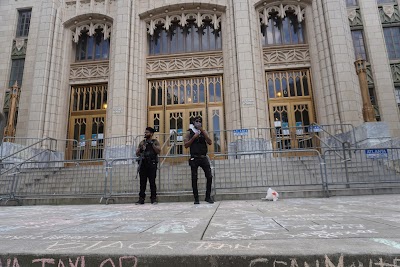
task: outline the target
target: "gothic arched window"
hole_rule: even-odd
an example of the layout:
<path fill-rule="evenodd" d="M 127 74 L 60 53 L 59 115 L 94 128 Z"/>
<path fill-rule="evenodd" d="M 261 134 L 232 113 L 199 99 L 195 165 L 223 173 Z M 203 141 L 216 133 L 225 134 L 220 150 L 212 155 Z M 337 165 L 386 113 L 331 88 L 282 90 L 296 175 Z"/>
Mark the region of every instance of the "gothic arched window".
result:
<path fill-rule="evenodd" d="M 78 43 L 76 45 L 76 61 L 83 61 L 104 60 L 109 60 L 110 44 L 110 40 L 108 37 L 105 41 L 103 30 L 99 28 L 95 30 L 93 35 L 89 37 L 89 30 L 82 30 Z"/>
<path fill-rule="evenodd" d="M 286 12 L 286 17 L 282 18 L 278 15 L 278 11 L 270 14 L 270 16 L 268 19 L 268 24 L 261 24 L 262 42 L 263 46 L 280 45 L 301 44 L 305 44 L 304 27 L 304 20 L 301 22 L 298 21 L 298 16 L 291 12 Z"/>
<path fill-rule="evenodd" d="M 148 39 L 149 55 L 171 54 L 192 52 L 213 51 L 222 49 L 222 41 L 220 28 L 216 29 L 214 27 L 211 19 L 205 19 L 199 28 L 194 19 L 188 19 L 186 25 L 182 26 L 178 21 L 172 22 L 168 30 L 162 24 L 156 26 L 153 35 L 148 35 Z"/>

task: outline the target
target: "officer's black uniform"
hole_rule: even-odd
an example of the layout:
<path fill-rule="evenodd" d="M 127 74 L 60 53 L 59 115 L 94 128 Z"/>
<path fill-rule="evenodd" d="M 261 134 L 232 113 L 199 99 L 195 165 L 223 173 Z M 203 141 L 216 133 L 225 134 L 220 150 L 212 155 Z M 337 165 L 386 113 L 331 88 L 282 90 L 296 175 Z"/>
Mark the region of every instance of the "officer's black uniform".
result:
<path fill-rule="evenodd" d="M 140 191 L 139 196 L 141 199 L 145 199 L 146 194 L 145 194 L 147 182 L 147 177 L 150 183 L 151 199 L 153 203 L 156 199 L 156 185 L 155 181 L 156 177 L 158 160 L 158 156 L 153 147 L 151 142 L 155 142 L 158 140 L 154 139 L 150 141 L 141 141 L 140 147 L 146 142 L 146 147 L 145 151 L 142 151 L 143 158 L 142 161 L 139 173 L 140 175 Z"/>
<path fill-rule="evenodd" d="M 191 157 L 189 161 L 189 164 L 191 168 L 192 184 L 193 193 L 195 200 L 199 199 L 197 182 L 198 178 L 198 167 L 202 168 L 205 174 L 207 182 L 206 185 L 206 201 L 211 199 L 210 196 L 211 192 L 212 178 L 213 178 L 209 161 L 207 157 L 207 153 L 208 151 L 206 139 L 201 132 L 199 136 L 190 146 L 190 153 Z M 190 139 L 196 134 L 189 128 Z"/>

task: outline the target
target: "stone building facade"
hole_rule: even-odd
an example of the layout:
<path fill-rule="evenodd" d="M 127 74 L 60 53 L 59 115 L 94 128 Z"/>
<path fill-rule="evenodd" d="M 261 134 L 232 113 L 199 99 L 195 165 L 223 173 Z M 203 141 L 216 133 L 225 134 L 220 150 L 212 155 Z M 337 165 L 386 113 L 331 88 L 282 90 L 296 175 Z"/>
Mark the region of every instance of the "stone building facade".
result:
<path fill-rule="evenodd" d="M 9 92 L 12 85 L 18 80 L 20 91 L 16 129 L 16 137 L 50 137 L 58 139 L 91 139 L 142 134 L 144 127 L 149 124 L 167 135 L 174 131 L 179 134 L 187 128 L 191 117 L 201 115 L 205 120 L 209 131 L 274 127 L 278 125 L 288 127 L 303 127 L 314 122 L 321 124 L 352 124 L 357 127 L 363 123 L 360 87 L 354 64 L 357 54 L 368 61 L 368 84 L 378 120 L 386 122 L 392 136 L 400 136 L 400 122 L 398 106 L 400 102 L 400 0 L 212 0 L 1 0 L 0 5 L 0 86 L 0 102 L 7 115 L 9 107 Z"/>

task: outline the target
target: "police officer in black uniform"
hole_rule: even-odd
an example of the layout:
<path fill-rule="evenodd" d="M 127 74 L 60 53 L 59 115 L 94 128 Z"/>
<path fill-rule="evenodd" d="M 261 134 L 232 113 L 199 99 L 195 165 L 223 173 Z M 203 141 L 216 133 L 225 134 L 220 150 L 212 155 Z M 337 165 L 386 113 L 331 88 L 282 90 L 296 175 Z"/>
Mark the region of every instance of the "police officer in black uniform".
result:
<path fill-rule="evenodd" d="M 207 156 L 208 149 L 207 145 L 211 145 L 212 141 L 209 136 L 207 132 L 202 128 L 202 117 L 196 117 L 193 122 L 194 128 L 189 129 L 186 135 L 184 140 L 184 144 L 185 148 L 190 147 L 190 156 L 189 164 L 191 168 L 192 184 L 193 193 L 194 197 L 194 204 L 200 204 L 199 200 L 197 180 L 198 180 L 198 167 L 201 167 L 204 171 L 207 183 L 206 184 L 206 194 L 205 201 L 211 204 L 215 203 L 211 197 L 212 174 L 209 160 Z"/>
<path fill-rule="evenodd" d="M 153 139 L 153 135 L 155 131 L 152 127 L 147 127 L 145 131 L 145 140 L 141 141 L 136 151 L 136 156 L 140 157 L 141 159 L 139 174 L 140 176 L 140 186 L 139 199 L 135 204 L 144 204 L 146 194 L 145 194 L 147 182 L 147 178 L 150 184 L 151 198 L 151 204 L 157 204 L 156 191 L 156 185 L 155 181 L 156 177 L 158 160 L 158 154 L 160 153 L 161 149 L 160 145 L 157 139 Z"/>

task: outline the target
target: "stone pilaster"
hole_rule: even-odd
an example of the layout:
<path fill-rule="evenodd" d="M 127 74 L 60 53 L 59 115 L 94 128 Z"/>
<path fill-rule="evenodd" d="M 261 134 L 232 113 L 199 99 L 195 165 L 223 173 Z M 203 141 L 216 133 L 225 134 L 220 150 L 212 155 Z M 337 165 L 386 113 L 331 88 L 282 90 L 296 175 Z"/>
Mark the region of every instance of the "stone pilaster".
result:
<path fill-rule="evenodd" d="M 131 16 L 131 0 L 122 0 L 116 2 L 116 15 L 113 24 L 113 30 L 111 40 L 111 47 L 112 55 L 110 61 L 110 75 L 108 95 L 107 122 L 107 131 L 106 135 L 107 137 L 126 135 L 127 133 L 127 120 L 128 108 L 127 101 L 128 97 L 130 53 L 129 44 L 130 46 L 130 39 L 132 38 L 130 30 L 132 17 Z"/>
<path fill-rule="evenodd" d="M 390 62 L 388 56 L 384 38 L 382 25 L 380 20 L 378 7 L 375 0 L 364 0 L 359 2 L 360 7 L 363 20 L 365 41 L 368 51 L 370 51 L 369 56 L 375 83 L 375 90 L 377 97 L 378 104 L 381 114 L 381 120 L 387 123 L 393 136 L 400 137 L 400 122 L 399 113 L 394 92 L 393 80 L 390 67 Z"/>
<path fill-rule="evenodd" d="M 35 60 L 33 65 L 24 66 L 33 72 L 32 83 L 27 83 L 32 86 L 31 93 L 29 97 L 29 89 L 21 91 L 21 107 L 23 107 L 21 111 L 23 113 L 27 112 L 27 128 L 21 135 L 38 138 L 44 137 L 44 128 L 46 117 L 48 111 L 47 100 L 51 83 L 51 69 L 54 62 L 53 53 L 56 53 L 54 45 L 55 45 L 54 35 L 56 23 L 57 10 L 60 4 L 59 1 L 54 0 L 52 1 L 43 1 L 41 7 L 35 12 L 40 12 L 38 29 L 37 27 L 37 37 L 35 51 Z M 34 32 L 30 32 L 30 37 L 36 33 Z M 28 48 L 27 56 L 29 56 L 29 46 Z"/>
<path fill-rule="evenodd" d="M 235 31 L 234 41 L 236 44 L 237 62 L 238 61 L 237 71 L 239 87 L 239 92 L 238 92 L 241 115 L 241 124 L 242 128 L 257 127 L 258 123 L 257 119 L 258 115 L 256 96 L 256 79 L 260 78 L 255 77 L 254 68 L 255 64 L 254 59 L 254 49 L 253 44 L 254 32 L 251 28 L 251 24 L 249 18 L 250 10 L 250 6 L 247 0 L 236 0 L 232 2 L 232 13 L 234 17 Z"/>
<path fill-rule="evenodd" d="M 359 85 L 356 74 L 354 64 L 354 53 L 351 35 L 348 20 L 346 5 L 345 1 L 339 0 L 322 0 L 317 2 L 317 5 L 320 10 L 320 19 L 322 31 L 326 30 L 327 45 L 326 49 L 328 49 L 332 71 L 331 75 L 333 76 L 334 89 L 338 103 L 338 110 L 340 117 L 340 122 L 352 124 L 356 126 L 362 123 L 362 103 L 360 93 Z"/>

